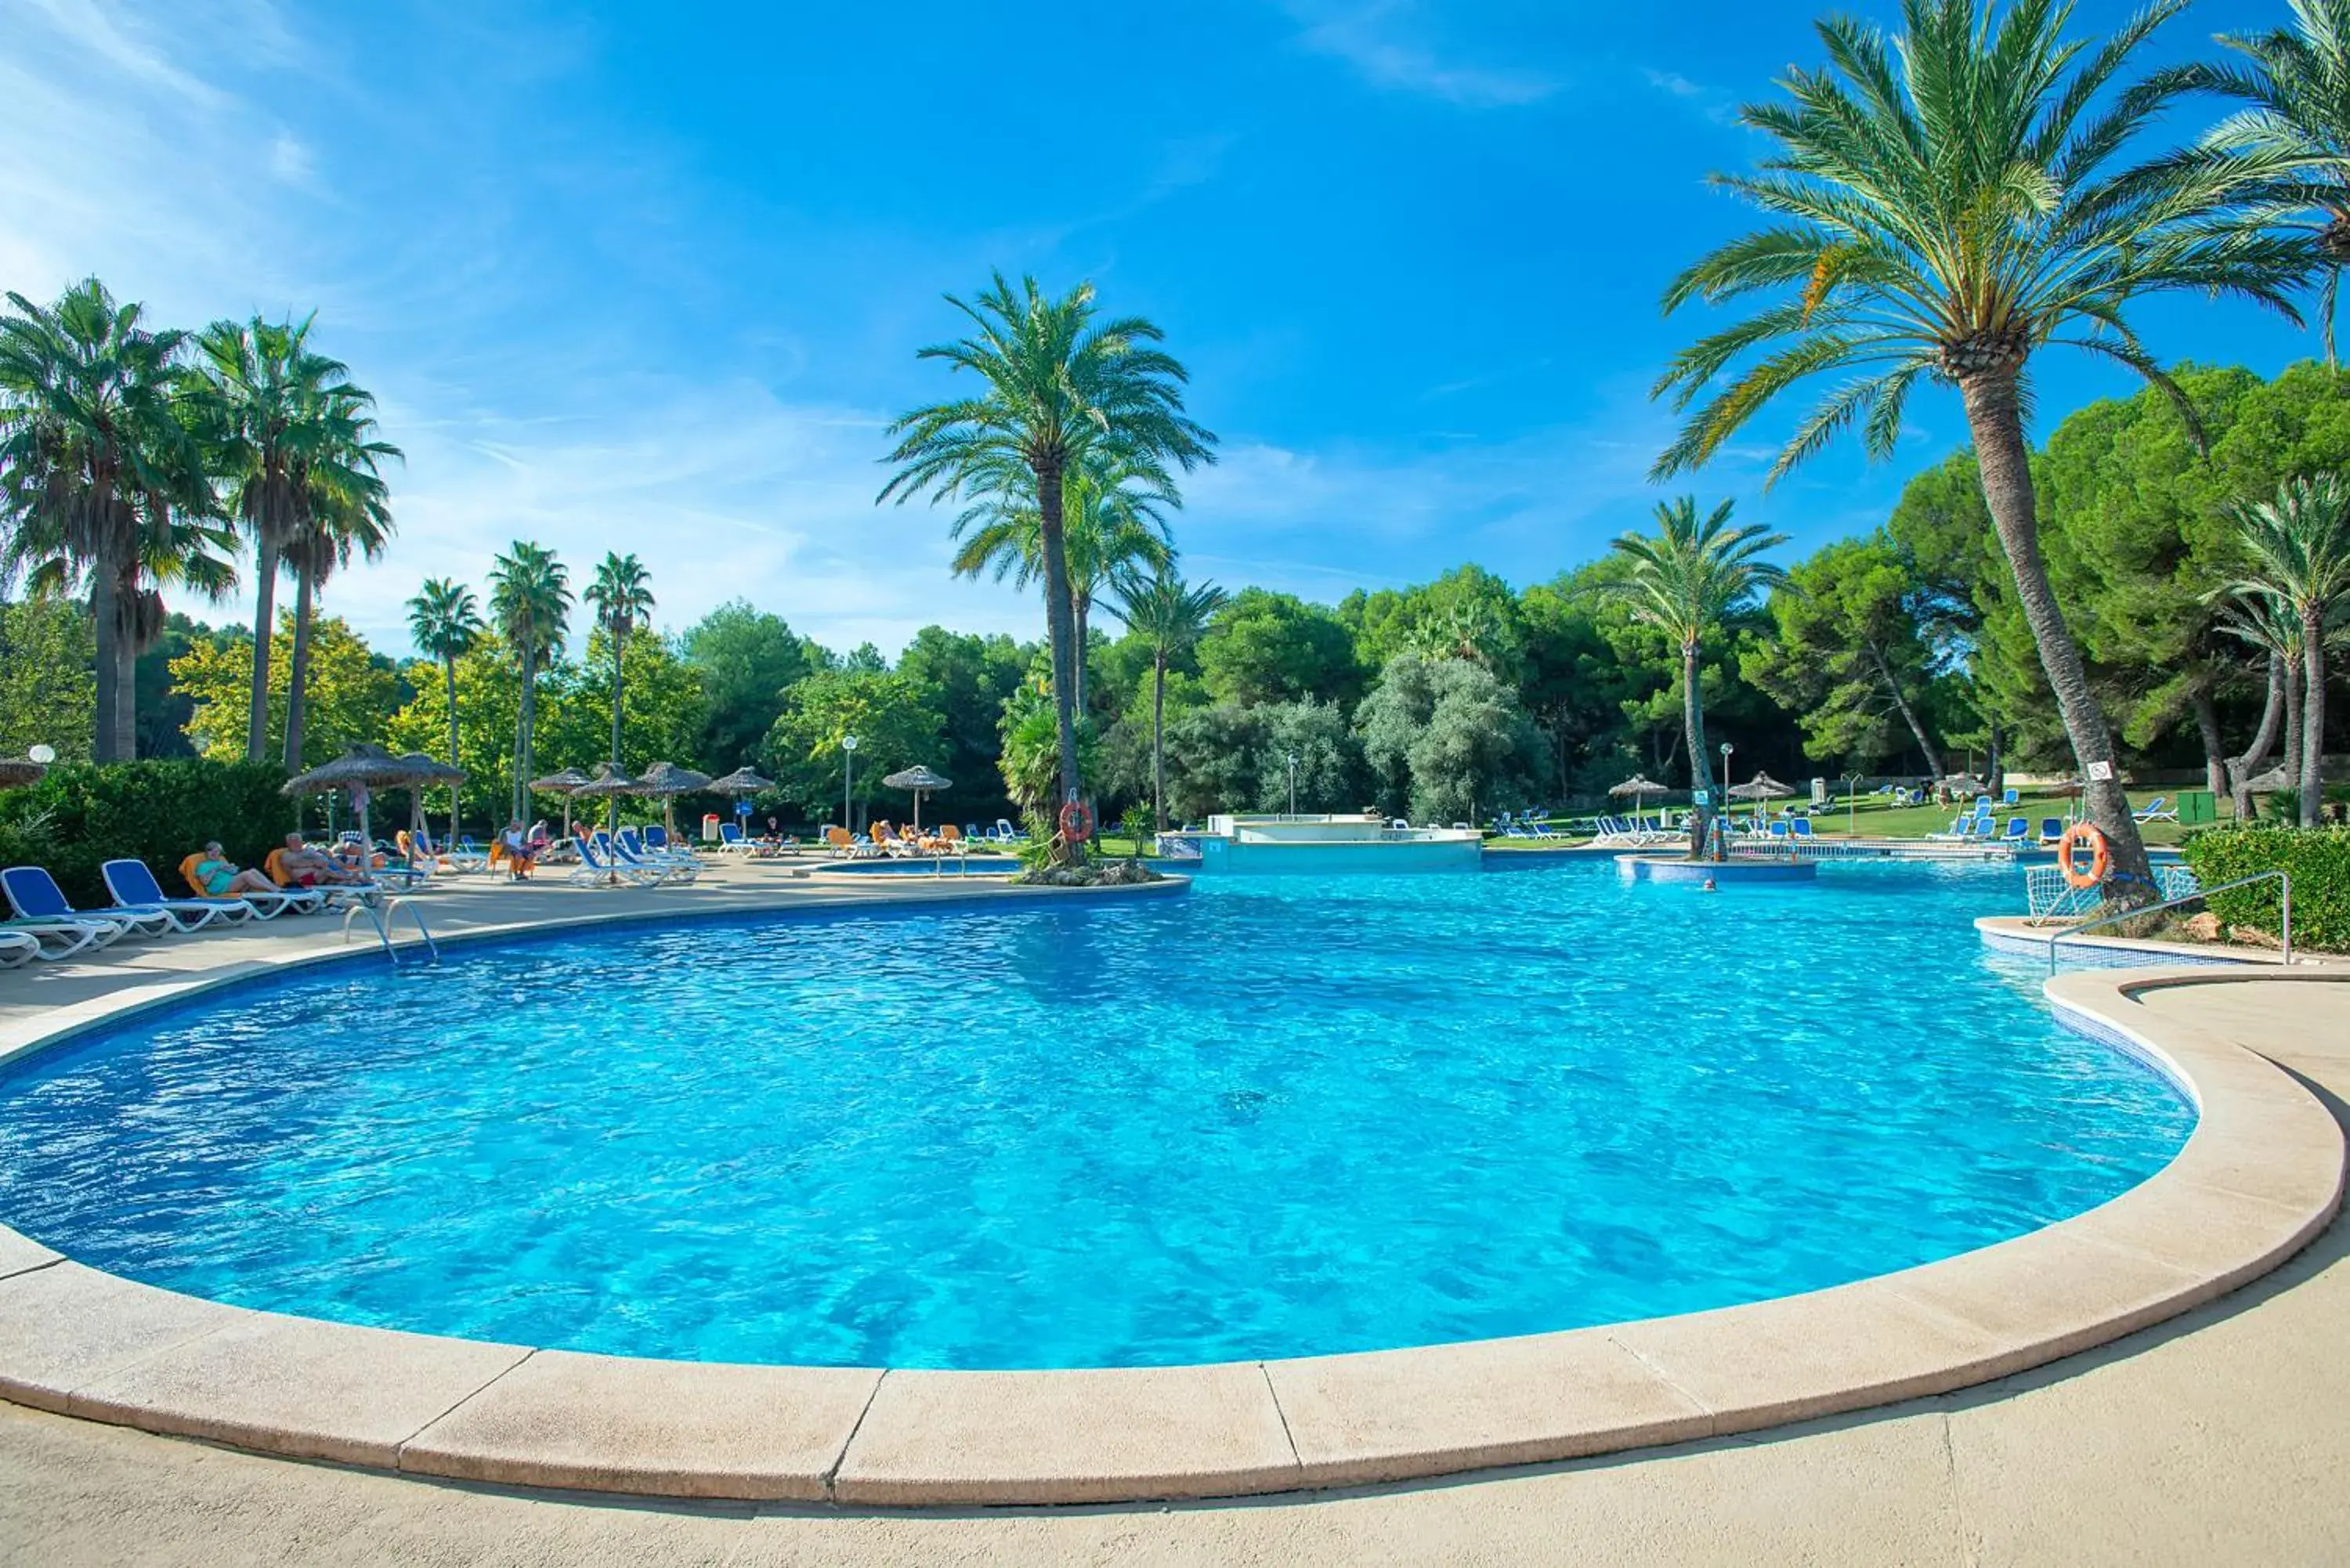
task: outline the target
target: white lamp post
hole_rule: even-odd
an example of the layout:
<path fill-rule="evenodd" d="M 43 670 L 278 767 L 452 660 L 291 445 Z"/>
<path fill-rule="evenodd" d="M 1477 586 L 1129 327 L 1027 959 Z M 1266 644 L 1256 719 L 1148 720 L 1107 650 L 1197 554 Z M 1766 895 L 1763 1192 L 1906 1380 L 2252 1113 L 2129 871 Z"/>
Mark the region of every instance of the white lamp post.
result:
<path fill-rule="evenodd" d="M 844 828 L 853 835 L 856 831 L 853 814 L 853 767 L 854 754 L 858 743 L 858 739 L 853 733 L 844 736 L 841 743 L 844 754 Z"/>
<path fill-rule="evenodd" d="M 1286 753 L 1285 759 L 1288 772 L 1289 801 L 1289 815 L 1294 819 L 1296 815 L 1296 774 L 1297 759 L 1294 752 Z"/>

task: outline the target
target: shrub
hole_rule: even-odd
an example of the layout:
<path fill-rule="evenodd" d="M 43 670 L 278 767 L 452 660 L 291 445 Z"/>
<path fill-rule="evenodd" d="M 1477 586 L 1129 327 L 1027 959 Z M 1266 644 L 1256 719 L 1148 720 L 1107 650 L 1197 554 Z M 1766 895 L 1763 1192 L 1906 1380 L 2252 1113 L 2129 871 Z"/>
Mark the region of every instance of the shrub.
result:
<path fill-rule="evenodd" d="M 75 904 L 103 906 L 109 902 L 99 869 L 106 859 L 134 857 L 146 862 L 170 890 L 176 890 L 177 862 L 212 838 L 218 838 L 232 859 L 254 866 L 296 826 L 295 803 L 278 793 L 287 775 L 276 765 L 172 758 L 101 766 L 57 766 L 36 784 L 0 794 L 0 848 L 47 866 Z"/>
<path fill-rule="evenodd" d="M 2282 870 L 2291 880 L 2294 940 L 2309 948 L 2350 951 L 2350 829 L 2335 827 L 2306 831 L 2272 825 L 2213 829 L 2191 835 L 2185 845 L 2186 860 L 2202 886 L 2210 887 L 2272 870 Z M 2281 888 L 2271 882 L 2214 897 L 2210 907 L 2222 922 L 2276 932 L 2280 926 Z"/>

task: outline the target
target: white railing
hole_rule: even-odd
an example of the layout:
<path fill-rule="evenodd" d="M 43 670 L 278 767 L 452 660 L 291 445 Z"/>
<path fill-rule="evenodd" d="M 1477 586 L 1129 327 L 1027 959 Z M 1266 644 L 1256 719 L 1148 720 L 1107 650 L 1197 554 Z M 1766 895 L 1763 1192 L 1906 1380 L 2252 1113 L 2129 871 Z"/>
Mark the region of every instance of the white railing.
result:
<path fill-rule="evenodd" d="M 2066 881 L 2062 866 L 2027 867 L 2025 871 L 2028 917 L 2033 925 L 2093 918 L 2104 904 L 2101 885 L 2075 888 Z M 2166 903 L 2185 901 L 2197 896 L 2199 890 L 2194 873 L 2183 866 L 2164 866 L 2154 868 L 2159 899 Z"/>

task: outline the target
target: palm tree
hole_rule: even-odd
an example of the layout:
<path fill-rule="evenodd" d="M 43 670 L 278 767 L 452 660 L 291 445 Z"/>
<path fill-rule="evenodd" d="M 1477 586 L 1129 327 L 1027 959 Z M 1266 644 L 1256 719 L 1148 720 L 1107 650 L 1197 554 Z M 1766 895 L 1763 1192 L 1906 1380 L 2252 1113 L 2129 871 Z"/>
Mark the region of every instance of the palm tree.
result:
<path fill-rule="evenodd" d="M 496 556 L 490 575 L 492 613 L 505 641 L 513 650 L 523 680 L 515 738 L 513 815 L 525 816 L 532 771 L 537 673 L 554 661 L 567 632 L 567 617 L 572 601 L 567 570 L 551 552 L 534 543 L 516 541 L 506 555 Z"/>
<path fill-rule="evenodd" d="M 2297 764 L 2300 821 L 2303 828 L 2317 826 L 2322 802 L 2327 648 L 2350 601 L 2350 478 L 2328 473 L 2286 481 L 2272 500 L 2230 509 L 2251 569 L 2222 590 L 2239 597 L 2265 598 L 2297 628 L 2302 659 L 2300 744 Z"/>
<path fill-rule="evenodd" d="M 899 468 L 876 500 L 990 494 L 1000 476 L 1016 465 L 1031 476 L 1037 511 L 1038 555 L 1045 588 L 1063 802 L 1075 802 L 1081 792 L 1076 729 L 1076 659 L 1069 563 L 1065 533 L 1065 478 L 1094 458 L 1163 471 L 1170 462 L 1186 469 L 1212 461 L 1214 435 L 1183 414 L 1184 368 L 1156 346 L 1164 334 L 1140 317 L 1098 321 L 1089 283 L 1055 300 L 1029 277 L 1017 295 L 1000 272 L 972 303 L 948 296 L 975 328 L 972 337 L 920 349 L 917 358 L 942 359 L 953 369 L 972 371 L 984 385 L 977 396 L 913 410 L 894 421 L 889 431 L 899 441 L 887 459 Z"/>
<path fill-rule="evenodd" d="M 221 570 L 197 566 L 214 504 L 173 369 L 184 335 L 145 328 L 141 306 L 117 303 L 99 280 L 90 277 L 68 289 L 54 306 L 42 306 L 12 291 L 0 328 L 0 507 L 10 525 L 9 563 L 53 562 L 50 578 L 88 584 L 96 638 L 97 706 L 94 755 L 103 763 L 135 756 L 135 650 L 141 627 L 161 622 L 141 596 L 186 563 L 199 578 L 222 582 Z"/>
<path fill-rule="evenodd" d="M 1151 576 L 1144 577 L 1129 567 L 1118 574 L 1108 608 L 1132 632 L 1142 635 L 1151 645 L 1153 662 L 1152 784 L 1156 831 L 1165 833 L 1163 725 L 1166 680 L 1171 658 L 1196 645 L 1227 597 L 1215 584 L 1188 585 L 1173 573 L 1170 565 L 1161 564 Z"/>
<path fill-rule="evenodd" d="M 190 376 L 202 393 L 210 467 L 225 483 L 236 517 L 250 537 L 255 557 L 255 659 L 249 702 L 247 757 L 258 762 L 266 751 L 271 645 L 276 628 L 274 594 L 281 566 L 298 535 L 312 524 L 314 474 L 332 483 L 338 470 L 359 460 L 372 472 L 372 460 L 390 451 L 369 441 L 369 395 L 348 385 L 348 367 L 308 348 L 312 318 L 272 324 L 257 317 L 247 322 L 216 321 L 195 338 L 198 364 Z"/>
<path fill-rule="evenodd" d="M 1679 353 L 1655 389 L 1683 410 L 1711 390 L 1654 467 L 1658 478 L 1697 468 L 1779 395 L 1823 372 L 1855 370 L 1803 419 L 1770 472 L 1773 480 L 1856 423 L 1873 457 L 1892 452 L 1908 395 L 1921 378 L 1955 385 L 1962 398 L 1987 503 L 2082 773 L 2093 817 L 2113 847 L 2116 901 L 2138 903 L 2152 893 L 2150 867 L 2114 762 L 2114 740 L 2043 568 L 2022 421 L 2028 359 L 2043 346 L 2074 346 L 2121 364 L 2186 403 L 2123 317 L 2142 296 L 2178 290 L 2242 295 L 2298 319 L 2288 296 L 2310 267 L 2306 247 L 2240 222 L 2230 194 L 2282 166 L 2256 154 L 2166 161 L 2114 175 L 2101 171 L 2185 85 L 2176 75 L 2120 86 L 2128 57 L 2185 0 L 2158 0 L 2096 49 L 2059 36 L 2070 9 L 2056 0 L 2014 0 L 1996 24 L 1983 0 L 1904 0 L 1902 37 L 1841 17 L 1816 24 L 1834 69 L 1789 73 L 1790 104 L 1752 104 L 1739 118 L 1781 147 L 1757 174 L 1717 176 L 1715 182 L 1771 214 L 1773 224 L 1725 244 L 1677 276 L 1663 296 L 1668 313 L 1693 300 L 1714 306 L 1762 292 L 1777 298 Z"/>
<path fill-rule="evenodd" d="M 1629 566 L 1625 576 L 1598 582 L 1595 589 L 1625 599 L 1634 618 L 1661 630 L 1680 654 L 1685 736 L 1696 803 L 1692 811 L 1691 858 L 1703 855 L 1712 812 L 1712 782 L 1703 725 L 1699 666 L 1703 640 L 1731 612 L 1759 592 L 1789 586 L 1784 570 L 1755 557 L 1789 541 L 1755 525 L 1731 527 L 1732 503 L 1726 500 L 1700 521 L 1694 498 L 1686 496 L 1657 504 L 1655 536 L 1627 533 L 1613 542 L 1613 548 Z"/>
<path fill-rule="evenodd" d="M 583 597 L 596 610 L 597 624 L 604 632 L 612 650 L 613 672 L 610 764 L 615 774 L 622 768 L 622 681 L 624 648 L 632 630 L 648 618 L 655 604 L 646 571 L 634 554 L 624 556 L 608 552 Z M 617 832 L 617 796 L 608 796 L 608 831 Z"/>
<path fill-rule="evenodd" d="M 380 558 L 392 531 L 385 487 L 374 472 L 372 458 L 383 454 L 397 455 L 396 449 L 374 442 L 348 467 L 312 463 L 304 521 L 286 543 L 284 560 L 296 577 L 296 594 L 289 670 L 284 763 L 289 773 L 301 770 L 310 635 L 317 595 L 331 573 L 357 555 L 371 561 Z"/>
<path fill-rule="evenodd" d="M 1172 564 L 1173 550 L 1163 510 L 1181 504 L 1169 476 L 1157 466 L 1098 454 L 1065 473 L 1063 533 L 1076 649 L 1073 707 L 1084 712 L 1090 611 L 1096 598 L 1121 570 L 1138 566 L 1155 571 Z M 993 477 L 994 493 L 977 501 L 957 517 L 951 535 L 962 544 L 951 564 L 955 575 L 975 576 L 991 567 L 999 582 L 1008 575 L 1024 589 L 1043 576 L 1040 514 L 1034 504 L 1024 464 Z"/>
<path fill-rule="evenodd" d="M 2334 327 L 2341 269 L 2350 259 L 2350 0 L 2288 0 L 2295 26 L 2256 34 L 2220 35 L 2219 42 L 2245 57 L 2241 66 L 2214 63 L 2187 67 L 2189 85 L 2243 101 L 2249 106 L 2206 133 L 2204 150 L 2223 156 L 2248 153 L 2285 165 L 2284 171 L 2261 192 L 2283 228 L 2306 236 L 2321 269 L 2318 316 L 2327 368 L 2336 365 Z"/>
<path fill-rule="evenodd" d="M 410 631 L 420 651 L 442 662 L 448 709 L 450 764 L 458 767 L 460 734 L 456 677 L 457 659 L 472 649 L 485 628 L 474 594 L 468 587 L 447 579 L 429 578 L 408 604 Z M 453 779 L 451 784 L 449 841 L 453 844 L 460 836 L 461 784 Z"/>

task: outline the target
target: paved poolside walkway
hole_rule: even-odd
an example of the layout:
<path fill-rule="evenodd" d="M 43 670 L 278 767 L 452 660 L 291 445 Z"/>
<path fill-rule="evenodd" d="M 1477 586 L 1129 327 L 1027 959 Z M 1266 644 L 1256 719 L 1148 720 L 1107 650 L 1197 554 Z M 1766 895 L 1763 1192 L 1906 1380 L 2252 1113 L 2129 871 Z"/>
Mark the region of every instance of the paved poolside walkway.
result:
<path fill-rule="evenodd" d="M 2237 1294 L 2095 1353 L 1963 1394 L 1739 1440 L 1422 1487 L 1172 1508 L 878 1516 L 816 1511 L 640 1504 L 508 1493 L 276 1460 L 0 1406 L 0 1563 L 2336 1563 L 2350 1555 L 2350 1229 L 2339 1222 L 2299 1259 Z M 2350 987 L 2257 979 L 2156 992 L 2146 1003 L 2262 1050 L 2341 1102 L 2350 1095 Z M 485 925 L 552 898 L 608 897 L 479 888 L 435 897 L 434 929 L 457 929 L 473 899 Z M 61 967 L 30 980 L 0 976 L 0 1021 L 63 994 L 75 973 Z M 761 881 L 693 894 L 753 901 L 825 896 Z M 299 927 L 228 940 L 303 941 Z M 135 961 L 164 966 L 169 949 Z"/>

